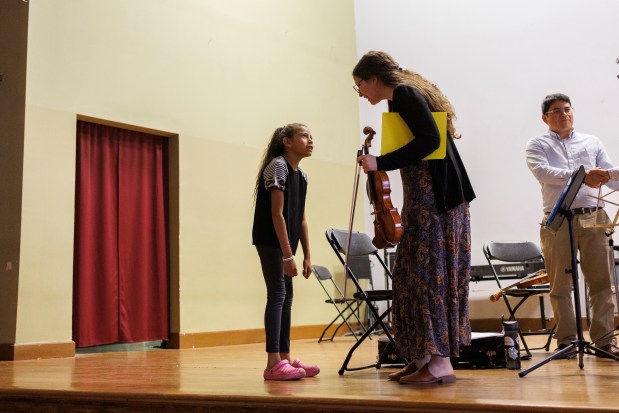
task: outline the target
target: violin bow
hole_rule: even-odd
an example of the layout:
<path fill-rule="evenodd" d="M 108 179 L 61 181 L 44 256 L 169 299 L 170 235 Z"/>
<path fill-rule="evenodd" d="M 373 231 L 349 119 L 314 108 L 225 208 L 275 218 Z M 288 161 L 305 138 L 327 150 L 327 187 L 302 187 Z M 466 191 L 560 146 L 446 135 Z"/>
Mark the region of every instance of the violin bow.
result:
<path fill-rule="evenodd" d="M 349 223 L 349 227 L 346 246 L 345 259 L 345 272 L 343 292 L 344 297 L 347 297 L 346 293 L 348 273 L 349 273 L 349 254 L 353 228 L 354 218 L 356 206 L 360 176 L 361 166 L 360 162 L 356 162 L 355 176 L 354 181 L 350 216 Z M 362 154 L 362 150 L 357 151 L 357 157 Z"/>

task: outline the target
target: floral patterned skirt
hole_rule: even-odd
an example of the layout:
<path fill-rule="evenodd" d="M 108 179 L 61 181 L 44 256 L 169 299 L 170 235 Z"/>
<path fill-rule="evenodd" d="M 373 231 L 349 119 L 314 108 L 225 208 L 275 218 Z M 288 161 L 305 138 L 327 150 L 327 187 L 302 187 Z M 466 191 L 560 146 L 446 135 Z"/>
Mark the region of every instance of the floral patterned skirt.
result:
<path fill-rule="evenodd" d="M 421 359 L 427 355 L 458 356 L 460 345 L 470 345 L 471 331 L 468 313 L 468 292 L 470 277 L 471 247 L 469 209 L 466 203 L 446 212 L 438 212 L 432 187 L 432 179 L 425 163 L 406 167 L 401 170 L 405 201 L 401 215 L 405 232 L 398 246 L 393 274 L 393 321 L 396 347 L 400 355 L 410 360 Z"/>

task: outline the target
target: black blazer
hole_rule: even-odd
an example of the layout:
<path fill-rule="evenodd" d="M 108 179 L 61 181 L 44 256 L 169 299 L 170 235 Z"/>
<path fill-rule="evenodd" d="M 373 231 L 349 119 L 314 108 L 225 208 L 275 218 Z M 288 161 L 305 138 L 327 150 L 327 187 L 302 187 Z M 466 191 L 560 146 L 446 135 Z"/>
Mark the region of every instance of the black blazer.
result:
<path fill-rule="evenodd" d="M 413 87 L 406 85 L 398 85 L 394 90 L 393 101 L 388 102 L 390 111 L 398 112 L 416 138 L 402 147 L 388 154 L 377 157 L 377 165 L 379 170 L 390 170 L 399 169 L 405 166 L 421 162 L 423 158 L 437 149 L 440 143 L 440 135 L 429 106 L 423 95 Z M 427 161 L 432 178 L 433 188 L 437 207 L 440 212 L 444 212 L 460 205 L 465 202 L 469 203 L 476 197 L 465 168 L 452 137 L 448 135 L 447 140 L 446 156 L 444 159 Z"/>

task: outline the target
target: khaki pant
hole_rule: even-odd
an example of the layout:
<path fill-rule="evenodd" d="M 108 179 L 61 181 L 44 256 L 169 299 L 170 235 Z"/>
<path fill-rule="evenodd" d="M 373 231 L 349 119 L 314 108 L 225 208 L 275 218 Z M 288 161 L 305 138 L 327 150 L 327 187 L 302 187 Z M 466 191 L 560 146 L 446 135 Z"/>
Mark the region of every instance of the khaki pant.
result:
<path fill-rule="evenodd" d="M 610 278 L 611 270 L 609 238 L 606 234 L 607 228 L 590 228 L 595 222 L 596 212 L 574 215 L 573 226 L 575 248 L 579 256 L 581 274 L 587 283 L 591 313 L 591 324 L 589 330 L 591 340 L 597 347 L 616 342 L 613 338 L 607 338 L 596 341 L 614 329 L 614 308 Z M 572 262 L 568 221 L 565 219 L 556 234 L 544 227 L 540 229 L 541 246 L 550 280 L 550 298 L 557 326 L 555 336 L 558 344 L 569 344 L 577 338 L 576 323 L 573 301 L 572 282 L 571 273 L 567 273 L 566 269 L 571 270 Z M 598 213 L 598 223 L 609 223 L 610 221 L 606 213 L 601 209 Z M 546 213 L 543 223 L 549 217 Z"/>

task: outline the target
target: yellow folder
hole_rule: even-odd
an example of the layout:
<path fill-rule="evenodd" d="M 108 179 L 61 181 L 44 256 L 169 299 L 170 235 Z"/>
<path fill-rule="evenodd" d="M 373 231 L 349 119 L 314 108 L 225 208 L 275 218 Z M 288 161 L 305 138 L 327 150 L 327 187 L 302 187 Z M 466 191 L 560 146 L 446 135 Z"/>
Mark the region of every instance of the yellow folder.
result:
<path fill-rule="evenodd" d="M 414 136 L 400 115 L 396 112 L 384 112 L 382 119 L 381 154 L 382 155 L 395 151 L 414 139 Z M 440 144 L 438 149 L 423 159 L 427 160 L 438 159 L 444 159 L 446 155 L 447 119 L 447 112 L 432 112 L 433 116 L 438 128 L 440 136 Z"/>

